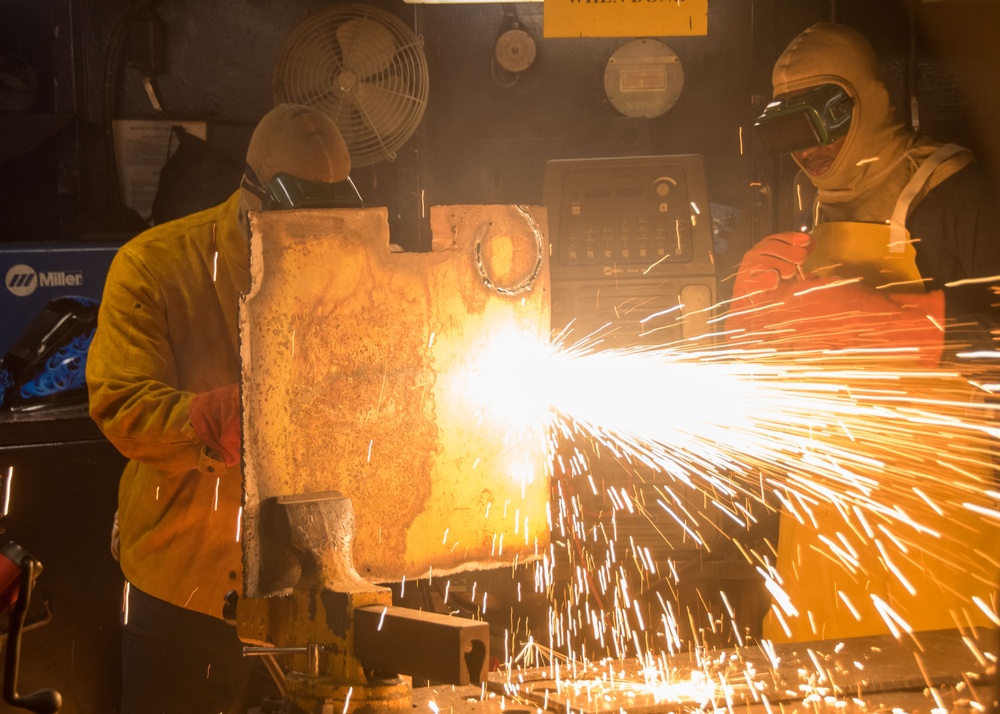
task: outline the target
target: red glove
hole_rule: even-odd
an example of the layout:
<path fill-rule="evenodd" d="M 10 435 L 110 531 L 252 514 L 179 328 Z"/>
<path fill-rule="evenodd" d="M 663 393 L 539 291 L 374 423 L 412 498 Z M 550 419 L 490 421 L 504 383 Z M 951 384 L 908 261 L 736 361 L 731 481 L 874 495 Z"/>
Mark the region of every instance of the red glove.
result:
<path fill-rule="evenodd" d="M 769 345 L 797 350 L 822 350 L 915 348 L 917 352 L 907 353 L 913 361 L 924 366 L 934 366 L 940 362 L 944 344 L 944 297 L 942 291 L 920 294 L 890 294 L 865 287 L 857 282 L 846 282 L 831 278 L 784 283 L 767 294 L 768 302 L 756 309 L 730 316 L 726 329 L 743 329 L 745 336 L 765 340 Z"/>
<path fill-rule="evenodd" d="M 744 309 L 768 300 L 768 296 L 759 294 L 775 290 L 784 281 L 796 279 L 802 275 L 801 267 L 815 247 L 815 241 L 810 234 L 801 232 L 784 232 L 765 237 L 745 253 L 735 279 L 733 294 L 734 302 L 734 309 Z"/>
<path fill-rule="evenodd" d="M 233 384 L 197 394 L 190 405 L 188 416 L 196 434 L 207 447 L 218 452 L 227 466 L 232 466 L 240 462 L 241 452 L 241 431 L 239 389 L 239 384 Z"/>

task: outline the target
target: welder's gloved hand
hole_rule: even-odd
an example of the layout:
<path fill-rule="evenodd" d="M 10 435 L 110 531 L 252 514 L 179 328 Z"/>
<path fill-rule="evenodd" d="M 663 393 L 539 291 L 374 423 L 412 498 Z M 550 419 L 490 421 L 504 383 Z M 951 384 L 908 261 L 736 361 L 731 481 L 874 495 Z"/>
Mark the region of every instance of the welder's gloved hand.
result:
<path fill-rule="evenodd" d="M 232 384 L 209 391 L 197 394 L 189 407 L 188 417 L 193 428 L 199 439 L 210 449 L 217 452 L 228 467 L 239 463 L 241 447 L 239 390 L 238 384 Z"/>
<path fill-rule="evenodd" d="M 765 237 L 745 253 L 735 279 L 733 297 L 737 301 L 746 301 L 750 306 L 768 300 L 766 293 L 775 290 L 785 281 L 797 279 L 801 274 L 801 267 L 815 247 L 815 240 L 810 234 L 801 232 L 784 232 Z"/>
<path fill-rule="evenodd" d="M 769 301 L 758 309 L 730 318 L 727 329 L 743 329 L 746 335 L 778 349 L 801 350 L 900 349 L 900 358 L 922 366 L 934 366 L 940 362 L 944 345 L 944 296 L 942 291 L 920 294 L 891 294 L 869 288 L 855 282 L 846 282 L 833 278 L 788 282 L 768 293 Z"/>

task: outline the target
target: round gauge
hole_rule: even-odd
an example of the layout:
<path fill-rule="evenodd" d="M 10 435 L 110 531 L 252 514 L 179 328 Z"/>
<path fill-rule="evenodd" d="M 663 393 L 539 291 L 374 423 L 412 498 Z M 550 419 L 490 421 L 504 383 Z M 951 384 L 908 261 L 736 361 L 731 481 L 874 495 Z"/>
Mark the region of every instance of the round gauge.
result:
<path fill-rule="evenodd" d="M 684 74 L 680 59 L 669 47 L 658 41 L 649 39 L 639 39 L 624 44 L 609 59 L 605 68 L 604 81 L 606 95 L 613 106 L 626 117 L 637 117 L 654 118 L 667 112 L 677 101 L 683 88 Z"/>

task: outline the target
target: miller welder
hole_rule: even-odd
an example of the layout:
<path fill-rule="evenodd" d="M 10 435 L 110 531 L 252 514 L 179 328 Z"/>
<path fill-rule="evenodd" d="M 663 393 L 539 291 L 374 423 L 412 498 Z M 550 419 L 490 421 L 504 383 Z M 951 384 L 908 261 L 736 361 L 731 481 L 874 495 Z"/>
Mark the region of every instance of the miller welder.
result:
<path fill-rule="evenodd" d="M 563 341 L 591 343 L 594 349 L 712 349 L 717 285 L 713 252 L 713 231 L 703 158 L 694 154 L 549 161 L 546 167 L 544 190 L 551 249 L 552 329 Z M 710 584 L 718 595 L 719 569 L 706 578 L 705 557 L 712 545 L 724 536 L 717 510 L 708 506 L 706 495 L 646 466 L 591 449 L 589 445 L 563 439 L 553 483 L 562 491 L 553 497 L 571 498 L 581 511 L 587 537 L 571 534 L 556 555 L 556 579 L 567 579 L 573 567 L 589 568 L 602 561 L 635 566 L 630 592 L 646 591 L 650 614 L 658 610 L 654 593 L 676 600 L 676 572 L 687 570 L 702 587 Z M 568 463 L 575 453 L 588 454 L 590 483 L 560 472 L 558 463 Z M 678 513 L 695 514 L 700 523 L 681 523 L 668 517 L 658 518 L 657 500 L 676 501 Z M 701 607 L 698 598 L 690 593 L 679 602 L 693 609 Z M 592 550 L 607 539 L 611 554 Z M 623 395 L 622 399 L 642 399 L 642 395 Z M 694 529 L 701 533 L 701 541 L 690 536 Z M 681 402 L 663 408 L 684 409 Z"/>

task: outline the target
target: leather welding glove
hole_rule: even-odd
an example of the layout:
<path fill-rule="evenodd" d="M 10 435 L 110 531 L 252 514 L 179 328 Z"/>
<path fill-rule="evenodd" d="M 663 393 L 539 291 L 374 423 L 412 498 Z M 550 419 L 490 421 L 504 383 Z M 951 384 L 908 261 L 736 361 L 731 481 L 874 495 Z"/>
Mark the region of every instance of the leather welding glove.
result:
<path fill-rule="evenodd" d="M 197 394 L 189 407 L 188 418 L 197 436 L 208 448 L 218 453 L 227 467 L 239 464 L 241 455 L 241 449 L 239 384 L 233 384 Z"/>
<path fill-rule="evenodd" d="M 733 294 L 734 301 L 744 303 L 740 306 L 749 306 L 768 300 L 766 293 L 777 289 L 784 281 L 793 280 L 801 276 L 801 267 L 815 247 L 815 240 L 810 234 L 801 232 L 782 232 L 765 237 L 745 253 L 735 279 Z"/>
<path fill-rule="evenodd" d="M 939 290 L 924 294 L 892 294 L 866 287 L 856 282 L 845 282 L 832 277 L 785 283 L 768 293 L 768 302 L 759 309 L 732 317 L 726 327 L 741 329 L 776 347 L 797 350 L 910 349 L 899 356 L 921 366 L 934 366 L 940 362 L 944 345 L 944 294 Z"/>

